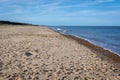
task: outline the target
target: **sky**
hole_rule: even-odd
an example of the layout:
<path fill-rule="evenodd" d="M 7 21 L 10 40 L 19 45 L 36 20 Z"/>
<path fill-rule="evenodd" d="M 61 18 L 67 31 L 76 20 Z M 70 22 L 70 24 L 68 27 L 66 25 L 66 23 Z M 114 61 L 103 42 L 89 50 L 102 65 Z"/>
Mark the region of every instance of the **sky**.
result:
<path fill-rule="evenodd" d="M 120 0 L 0 0 L 0 20 L 11 21 L 29 23 L 41 25 L 61 25 L 84 26 L 120 26 Z"/>

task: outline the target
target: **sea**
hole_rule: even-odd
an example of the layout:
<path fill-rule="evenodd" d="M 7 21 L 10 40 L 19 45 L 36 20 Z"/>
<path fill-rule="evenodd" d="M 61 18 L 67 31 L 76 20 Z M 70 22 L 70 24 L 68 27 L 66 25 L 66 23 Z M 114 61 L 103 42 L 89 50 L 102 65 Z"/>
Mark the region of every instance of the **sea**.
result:
<path fill-rule="evenodd" d="M 83 39 L 88 41 L 93 44 L 98 46 L 103 47 L 103 48 L 115 53 L 116 54 L 120 56 L 120 26 L 48 26 L 51 28 L 56 31 L 60 32 L 60 33 L 68 35 L 72 35 Z"/>

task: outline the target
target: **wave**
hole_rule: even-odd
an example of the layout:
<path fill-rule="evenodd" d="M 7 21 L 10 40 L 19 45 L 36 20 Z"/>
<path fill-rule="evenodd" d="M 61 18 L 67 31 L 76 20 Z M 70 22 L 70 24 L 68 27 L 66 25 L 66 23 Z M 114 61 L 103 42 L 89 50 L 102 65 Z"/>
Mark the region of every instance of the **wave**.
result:
<path fill-rule="evenodd" d="M 107 29 L 106 27 L 105 30 L 104 29 L 105 28 L 99 29 L 97 30 L 99 31 L 95 31 L 98 29 L 96 27 L 94 31 L 94 27 L 93 29 L 89 28 L 89 29 L 85 27 L 86 28 L 81 27 L 83 28 L 77 27 L 73 28 L 75 27 L 71 27 L 57 26 L 52 26 L 51 28 L 55 31 L 61 33 L 61 34 L 70 35 L 83 39 L 97 46 L 99 46 L 105 49 L 105 50 L 109 50 L 109 51 L 114 53 L 120 56 L 120 46 L 119 42 L 113 41 L 114 40 L 107 37 L 105 36 L 111 35 L 108 37 L 113 36 L 114 36 L 114 32 L 113 34 L 110 33 L 109 35 L 108 32 L 110 30 L 114 31 L 112 30 L 114 29 Z M 105 31 L 106 29 L 107 30 L 109 30 L 104 34 L 103 34 Z M 117 41 L 119 41 L 118 39 Z"/>
<path fill-rule="evenodd" d="M 62 34 L 69 35 L 71 35 L 85 40 L 97 46 L 99 46 L 105 49 L 105 50 L 109 50 L 109 51 L 114 53 L 120 56 L 119 52 L 120 54 L 120 48 L 119 50 L 120 45 L 115 44 L 107 42 L 106 41 L 95 38 L 85 37 L 87 36 L 82 36 L 78 34 L 77 35 L 72 33 L 71 34 L 72 30 L 70 30 L 59 28 L 54 28 L 54 30 Z"/>
<path fill-rule="evenodd" d="M 104 49 L 114 53 L 118 55 L 119 57 L 120 55 L 120 54 L 117 54 L 119 53 L 115 51 L 105 47 L 101 46 L 101 45 L 105 45 L 105 43 L 100 43 L 100 44 L 99 46 L 97 42 L 96 44 L 95 42 L 83 37 L 79 37 L 81 36 L 70 34 L 73 36 L 80 38 L 89 42 L 90 43 L 94 44 L 94 45 L 102 47 Z M 107 43 L 106 45 L 108 45 Z M 105 54 L 106 54 L 106 53 L 105 52 Z"/>

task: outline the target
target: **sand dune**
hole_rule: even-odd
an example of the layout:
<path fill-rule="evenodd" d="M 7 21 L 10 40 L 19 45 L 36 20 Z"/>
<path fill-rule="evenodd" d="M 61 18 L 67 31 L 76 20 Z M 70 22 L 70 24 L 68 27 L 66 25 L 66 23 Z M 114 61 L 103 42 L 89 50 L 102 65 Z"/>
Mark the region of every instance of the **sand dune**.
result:
<path fill-rule="evenodd" d="M 120 63 L 117 63 L 107 58 L 103 55 L 93 51 L 89 48 L 81 44 L 79 44 L 74 40 L 66 37 L 50 29 L 45 27 L 29 26 L 18 26 L 20 25 L 15 26 L 11 25 L 3 25 L 1 26 L 0 27 L 0 80 L 120 80 Z"/>

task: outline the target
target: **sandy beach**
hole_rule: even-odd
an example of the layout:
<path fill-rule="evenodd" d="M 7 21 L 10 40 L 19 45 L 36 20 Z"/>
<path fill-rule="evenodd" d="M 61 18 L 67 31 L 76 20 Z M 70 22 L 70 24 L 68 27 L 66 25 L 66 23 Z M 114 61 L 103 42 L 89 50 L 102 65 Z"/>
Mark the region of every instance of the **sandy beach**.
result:
<path fill-rule="evenodd" d="M 120 80 L 120 57 L 106 50 L 106 52 L 110 54 L 108 55 L 101 54 L 102 52 L 101 53 L 102 48 L 99 48 L 100 50 L 95 51 L 98 47 L 88 43 L 85 41 L 70 36 L 62 35 L 46 27 L 36 26 L 27 26 L 21 25 L 23 26 L 17 25 L 0 25 L 0 80 Z"/>

